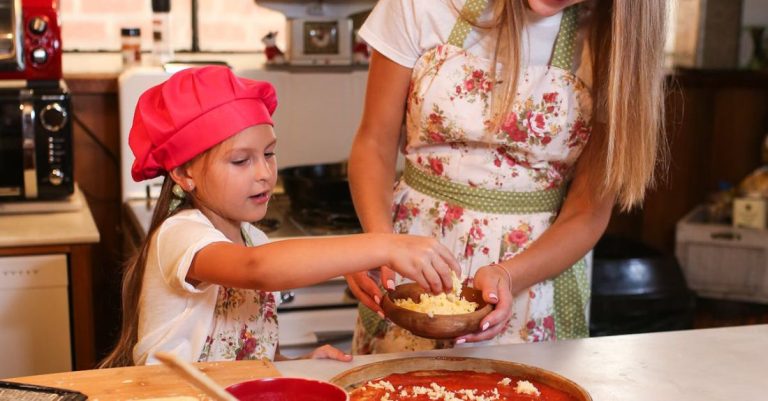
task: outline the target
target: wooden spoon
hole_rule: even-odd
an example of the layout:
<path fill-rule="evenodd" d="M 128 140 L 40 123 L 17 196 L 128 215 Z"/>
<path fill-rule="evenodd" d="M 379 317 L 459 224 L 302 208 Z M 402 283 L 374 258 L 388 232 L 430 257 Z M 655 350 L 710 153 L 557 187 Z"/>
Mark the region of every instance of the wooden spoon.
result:
<path fill-rule="evenodd" d="M 237 401 L 237 399 L 216 383 L 213 380 L 189 363 L 180 359 L 175 355 L 164 352 L 156 352 L 154 357 L 159 360 L 196 387 L 201 390 L 214 399 L 220 401 Z"/>

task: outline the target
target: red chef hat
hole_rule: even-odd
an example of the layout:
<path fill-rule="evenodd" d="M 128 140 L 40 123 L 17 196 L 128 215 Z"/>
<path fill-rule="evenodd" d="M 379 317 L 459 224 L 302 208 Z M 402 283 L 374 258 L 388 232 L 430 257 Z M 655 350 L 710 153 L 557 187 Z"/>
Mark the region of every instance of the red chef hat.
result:
<path fill-rule="evenodd" d="M 271 116 L 277 105 L 276 92 L 270 83 L 237 77 L 226 66 L 209 66 L 197 68 L 189 68 L 176 73 L 163 83 L 149 89 L 140 96 L 135 110 L 133 123 L 129 136 L 129 144 L 136 158 L 132 167 L 132 178 L 137 181 L 154 178 L 187 162 L 203 152 L 248 127 L 261 124 L 274 125 Z"/>

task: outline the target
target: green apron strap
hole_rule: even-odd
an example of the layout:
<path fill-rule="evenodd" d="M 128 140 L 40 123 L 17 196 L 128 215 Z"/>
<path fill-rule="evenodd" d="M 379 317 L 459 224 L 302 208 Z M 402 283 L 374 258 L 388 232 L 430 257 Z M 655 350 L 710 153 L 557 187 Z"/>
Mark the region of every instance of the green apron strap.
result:
<path fill-rule="evenodd" d="M 466 18 L 460 17 L 454 26 L 448 38 L 448 43 L 460 48 L 464 48 L 464 43 L 472 27 L 469 21 L 475 21 L 477 18 L 487 6 L 488 0 L 467 0 L 460 14 Z"/>
<path fill-rule="evenodd" d="M 590 283 L 587 277 L 587 263 L 582 259 L 554 279 L 554 292 L 555 328 L 557 340 L 589 337 L 586 313 L 590 292 Z"/>
<path fill-rule="evenodd" d="M 403 177 L 404 181 L 412 188 L 422 193 L 451 204 L 461 206 L 467 209 L 488 213 L 501 214 L 526 214 L 550 212 L 554 213 L 559 210 L 565 193 L 565 186 L 545 190 L 526 192 L 511 192 L 474 187 L 450 181 L 446 178 L 431 175 L 423 171 L 408 160 L 405 166 Z"/>
<path fill-rule="evenodd" d="M 578 19 L 580 4 L 576 4 L 565 9 L 563 12 L 559 31 L 557 35 L 552 57 L 551 65 L 568 71 L 572 71 L 578 24 Z"/>

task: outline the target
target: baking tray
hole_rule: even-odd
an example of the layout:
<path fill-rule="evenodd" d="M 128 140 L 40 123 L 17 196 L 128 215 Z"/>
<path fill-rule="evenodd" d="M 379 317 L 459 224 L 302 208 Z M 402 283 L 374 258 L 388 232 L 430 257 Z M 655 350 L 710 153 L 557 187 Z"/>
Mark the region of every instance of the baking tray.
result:
<path fill-rule="evenodd" d="M 416 357 L 386 360 L 357 367 L 341 373 L 332 378 L 330 382 L 339 386 L 349 392 L 371 380 L 397 373 L 405 373 L 422 370 L 433 370 L 472 371 L 490 373 L 498 373 L 509 376 L 520 376 L 549 386 L 569 394 L 577 401 L 592 401 L 591 397 L 586 390 L 574 382 L 554 372 L 533 366 L 507 361 L 478 358 L 440 356 L 435 357 Z"/>
<path fill-rule="evenodd" d="M 0 381 L 0 401 L 82 401 L 87 400 L 87 396 L 79 392 L 70 390 L 43 386 L 4 381 Z"/>

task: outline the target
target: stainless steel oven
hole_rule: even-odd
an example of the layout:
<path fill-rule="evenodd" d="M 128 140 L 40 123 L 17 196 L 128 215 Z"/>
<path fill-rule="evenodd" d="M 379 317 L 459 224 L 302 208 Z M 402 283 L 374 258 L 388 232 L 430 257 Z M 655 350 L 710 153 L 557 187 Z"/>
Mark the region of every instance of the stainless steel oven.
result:
<path fill-rule="evenodd" d="M 58 87 L 46 88 L 18 88 L 12 87 L 0 88 L 0 201 L 13 200 L 35 200 L 63 198 L 72 194 L 74 189 L 71 121 L 69 117 L 70 109 L 70 94 L 63 85 Z"/>

